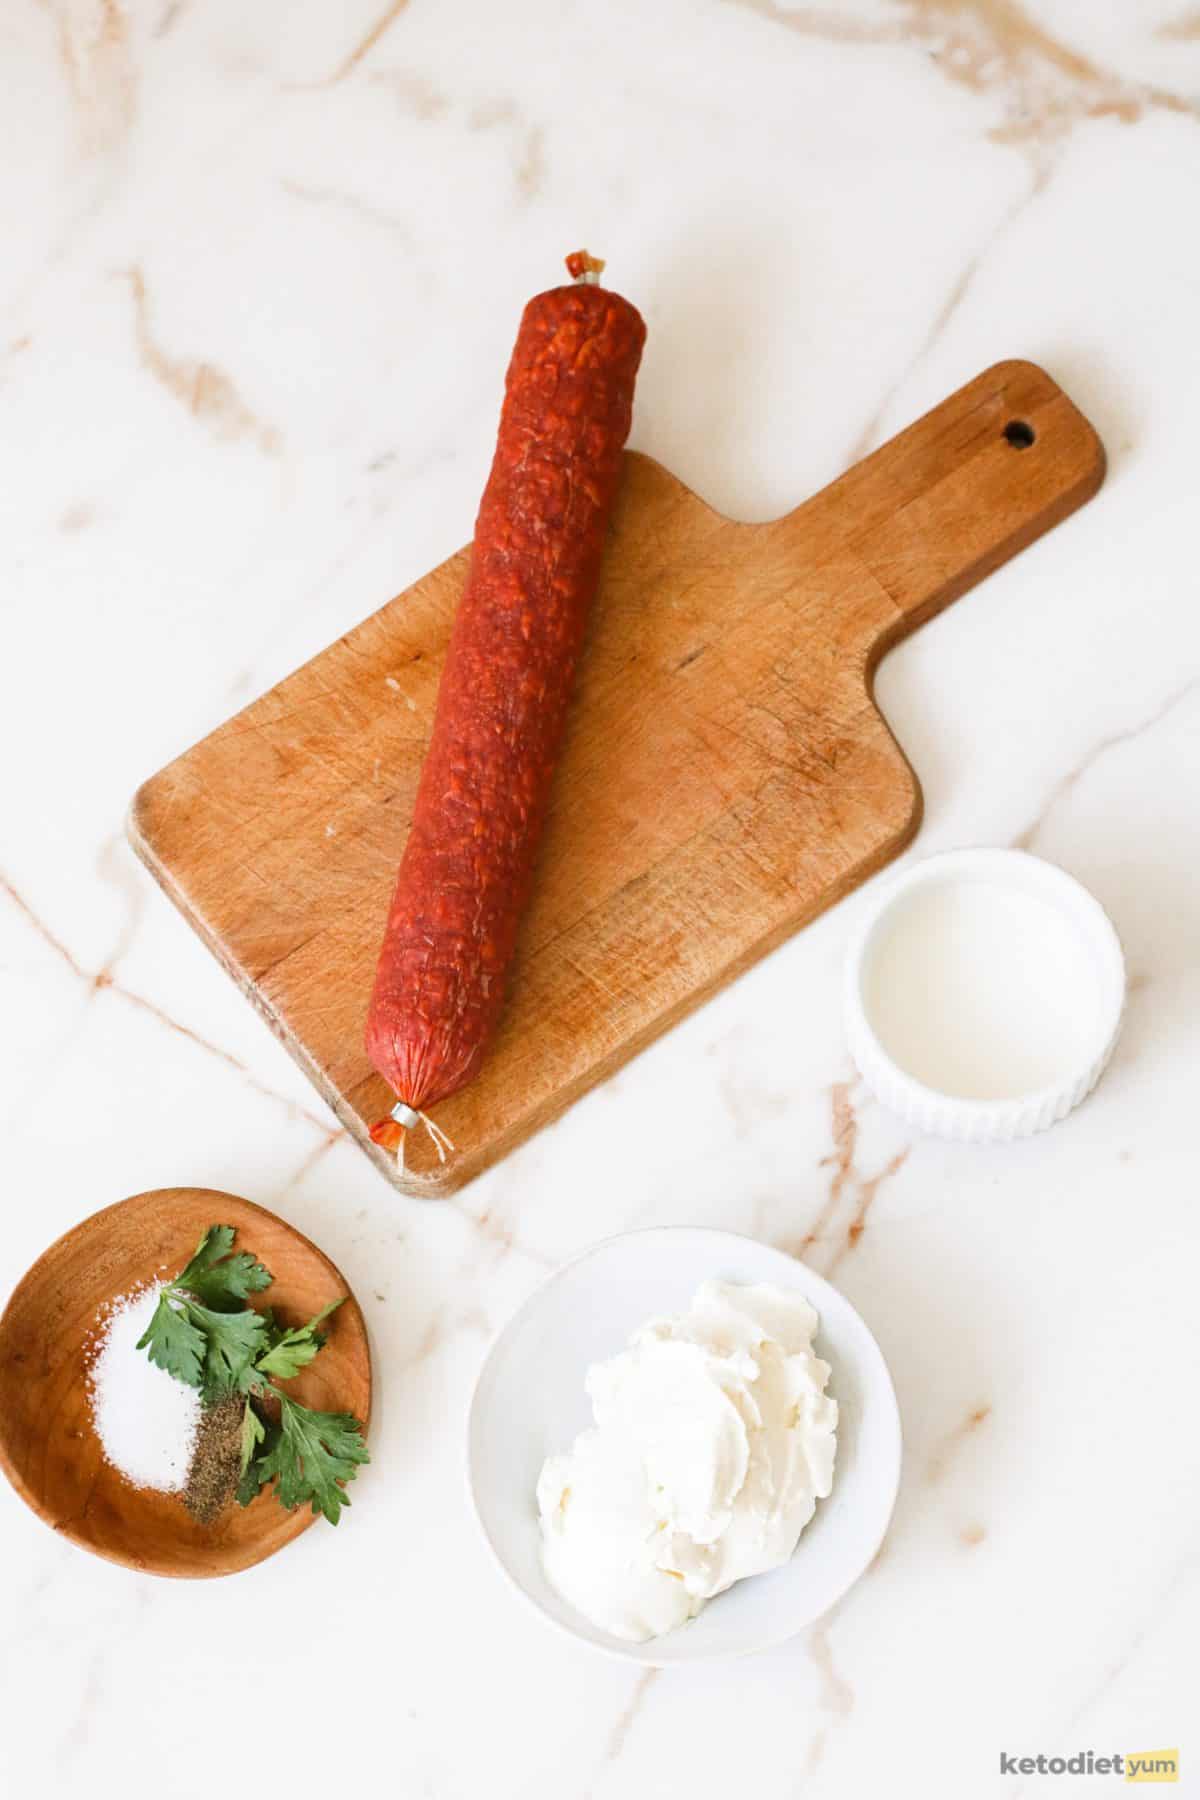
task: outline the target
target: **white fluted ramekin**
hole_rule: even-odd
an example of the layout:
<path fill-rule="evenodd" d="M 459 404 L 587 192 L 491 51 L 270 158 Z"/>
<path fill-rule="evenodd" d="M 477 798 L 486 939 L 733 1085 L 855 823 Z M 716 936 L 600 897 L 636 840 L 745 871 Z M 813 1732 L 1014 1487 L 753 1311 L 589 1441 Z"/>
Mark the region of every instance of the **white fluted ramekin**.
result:
<path fill-rule="evenodd" d="M 1111 1057 L 1123 1019 L 1126 988 L 1124 960 L 1118 934 L 1104 909 L 1089 891 L 1059 867 L 1021 850 L 987 848 L 947 851 L 914 864 L 886 885 L 850 944 L 845 967 L 844 1007 L 850 1052 L 864 1082 L 877 1099 L 921 1131 L 964 1143 L 1006 1142 L 1038 1132 L 1066 1116 L 1092 1091 Z M 865 981 L 871 955 L 880 935 L 895 919 L 897 910 L 922 884 L 965 883 L 980 879 L 1050 903 L 1084 946 L 1098 987 L 1094 1023 L 1084 1055 L 1053 1084 L 1028 1093 L 1004 1098 L 974 1098 L 939 1091 L 900 1065 L 884 1045 L 872 1021 Z"/>

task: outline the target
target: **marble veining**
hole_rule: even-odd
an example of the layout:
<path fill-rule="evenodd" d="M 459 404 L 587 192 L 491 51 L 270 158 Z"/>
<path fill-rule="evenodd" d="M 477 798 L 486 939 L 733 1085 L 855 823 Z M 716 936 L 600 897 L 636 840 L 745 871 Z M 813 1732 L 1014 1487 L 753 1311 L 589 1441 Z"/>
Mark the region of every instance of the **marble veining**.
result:
<path fill-rule="evenodd" d="M 312 1704 L 337 1728 L 276 1745 L 278 1785 L 456 1800 L 719 1800 L 744 1791 L 827 1799 L 1041 1792 L 997 1773 L 1000 1753 L 1188 1745 L 1198 1599 L 1193 1081 L 1200 1040 L 1195 429 L 1200 278 L 1200 12 L 1183 0 L 1088 6 L 1080 0 L 618 0 L 603 9 L 376 0 L 241 7 L 228 0 L 20 0 L 5 10 L 0 331 L 4 834 L 0 857 L 0 1055 L 6 1206 L 0 1299 L 54 1235 L 123 1194 L 184 1181 L 238 1191 L 280 1211 L 339 1261 L 365 1306 L 377 1368 L 373 1455 L 344 1523 L 229 1584 L 162 1584 L 86 1559 L 0 1490 L 0 1562 L 8 1628 L 0 1658 L 0 1793 L 124 1795 L 133 1744 L 169 1800 L 208 1800 L 207 1775 L 184 1756 L 200 1704 L 253 1690 L 258 1717 Z M 258 1018 L 131 858 L 122 822 L 138 782 L 464 542 L 475 514 L 519 306 L 585 241 L 650 322 L 633 441 L 734 517 L 777 516 L 993 360 L 1042 360 L 1099 427 L 1111 465 L 1099 499 L 892 654 L 877 673 L 879 704 L 923 782 L 926 818 L 910 857 L 965 843 L 1014 843 L 1061 862 L 1095 889 L 1121 931 L 1132 975 L 1125 1036 L 1096 1096 L 1049 1135 L 987 1152 L 915 1138 L 860 1088 L 840 1025 L 840 958 L 868 896 L 851 895 L 474 1186 L 439 1206 L 385 1189 Z M 523 1607 L 486 1558 L 462 1491 L 463 1417 L 485 1343 L 540 1280 L 601 1236 L 669 1222 L 742 1229 L 789 1250 L 847 1290 L 889 1356 L 906 1428 L 906 1468 L 893 1529 L 855 1592 L 791 1646 L 730 1667 L 636 1673 L 563 1640 Z"/>

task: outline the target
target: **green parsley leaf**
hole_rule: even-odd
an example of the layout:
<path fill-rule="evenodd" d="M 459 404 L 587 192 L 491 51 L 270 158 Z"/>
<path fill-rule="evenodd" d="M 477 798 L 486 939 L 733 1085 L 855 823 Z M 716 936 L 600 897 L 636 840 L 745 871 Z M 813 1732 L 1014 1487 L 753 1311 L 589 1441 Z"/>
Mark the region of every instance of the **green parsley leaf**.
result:
<path fill-rule="evenodd" d="M 265 1436 L 265 1427 L 249 1397 L 246 1398 L 241 1433 L 241 1446 L 240 1477 L 244 1479 L 258 1446 L 263 1443 Z"/>
<path fill-rule="evenodd" d="M 310 1363 L 327 1341 L 326 1335 L 318 1331 L 317 1327 L 339 1307 L 343 1304 L 344 1296 L 329 1304 L 304 1325 L 287 1330 L 274 1329 L 269 1349 L 257 1359 L 256 1368 L 261 1374 L 279 1379 L 290 1379 Z"/>
<path fill-rule="evenodd" d="M 160 1294 L 156 1309 L 145 1332 L 135 1348 L 147 1350 L 151 1362 L 185 1385 L 200 1389 L 203 1383 L 203 1369 L 207 1348 L 206 1336 L 189 1317 L 186 1306 L 173 1298 L 169 1289 Z"/>
<path fill-rule="evenodd" d="M 266 1478 L 262 1472 L 264 1460 L 272 1455 L 281 1434 L 279 1423 L 271 1421 L 264 1421 L 260 1418 L 258 1424 L 262 1432 L 263 1449 L 258 1457 L 252 1456 L 242 1473 L 236 1495 L 239 1506 L 246 1507 L 255 1499 L 261 1490 Z"/>
<path fill-rule="evenodd" d="M 174 1285 L 188 1286 L 191 1280 L 200 1275 L 231 1250 L 236 1236 L 235 1228 L 225 1225 L 211 1225 L 203 1234 L 191 1259 L 175 1280 Z"/>
<path fill-rule="evenodd" d="M 205 1405 L 231 1392 L 248 1392 L 253 1387 L 261 1384 L 253 1369 L 254 1362 L 266 1346 L 267 1331 L 259 1315 L 249 1308 L 239 1312 L 214 1311 L 189 1299 L 184 1301 L 190 1323 L 199 1328 L 206 1338 L 201 1386 Z"/>
<path fill-rule="evenodd" d="M 191 1260 L 173 1283 L 173 1287 L 190 1294 L 213 1311 L 236 1311 L 251 1294 L 263 1291 L 274 1279 L 269 1271 L 247 1252 L 231 1253 L 236 1231 L 231 1226 L 215 1225 L 206 1230 Z"/>
<path fill-rule="evenodd" d="M 243 1487 L 257 1474 L 259 1487 L 276 1480 L 279 1500 L 288 1511 L 305 1502 L 336 1526 L 342 1507 L 351 1504 L 340 1483 L 355 1479 L 357 1467 L 370 1461 L 360 1423 L 351 1414 L 322 1412 L 307 1408 L 275 1389 L 282 1410 L 277 1435 L 271 1434 L 266 1448 L 250 1466 Z"/>

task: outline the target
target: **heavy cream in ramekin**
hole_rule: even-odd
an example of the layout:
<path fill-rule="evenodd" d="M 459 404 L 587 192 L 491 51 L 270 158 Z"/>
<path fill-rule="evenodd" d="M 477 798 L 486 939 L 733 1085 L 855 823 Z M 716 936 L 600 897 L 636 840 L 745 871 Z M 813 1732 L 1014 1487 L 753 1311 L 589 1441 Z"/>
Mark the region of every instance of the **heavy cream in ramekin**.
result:
<path fill-rule="evenodd" d="M 845 1004 L 850 1050 L 866 1084 L 877 1097 L 922 1130 L 961 1141 L 989 1142 L 1029 1135 L 1062 1118 L 1091 1091 L 1110 1058 L 1120 1028 L 1125 998 L 1124 961 L 1115 929 L 1098 901 L 1064 870 L 1020 850 L 972 849 L 945 853 L 915 864 L 886 885 L 851 946 L 846 967 Z"/>

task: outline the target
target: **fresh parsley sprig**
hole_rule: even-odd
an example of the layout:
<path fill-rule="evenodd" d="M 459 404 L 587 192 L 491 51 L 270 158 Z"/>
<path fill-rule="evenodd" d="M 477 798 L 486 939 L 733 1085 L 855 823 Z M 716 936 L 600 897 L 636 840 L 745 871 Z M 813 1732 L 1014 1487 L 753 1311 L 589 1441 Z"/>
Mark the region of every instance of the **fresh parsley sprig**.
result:
<path fill-rule="evenodd" d="M 305 1502 L 336 1526 L 342 1508 L 351 1504 L 342 1484 L 355 1478 L 358 1466 L 370 1460 L 358 1421 L 350 1414 L 318 1411 L 305 1407 L 280 1390 L 272 1388 L 280 1404 L 280 1419 L 257 1432 L 253 1426 L 243 1432 L 243 1470 L 238 1492 L 239 1503 L 247 1506 L 264 1486 L 276 1481 L 279 1501 L 288 1511 Z M 264 1446 L 255 1453 L 256 1443 Z"/>
<path fill-rule="evenodd" d="M 231 1252 L 236 1233 L 233 1227 L 219 1225 L 210 1227 L 203 1236 L 192 1259 L 176 1279 L 174 1286 L 189 1293 L 214 1311 L 235 1311 L 252 1294 L 265 1290 L 273 1281 L 272 1274 L 247 1251 Z"/>
<path fill-rule="evenodd" d="M 191 1260 L 172 1282 L 164 1286 L 147 1329 L 137 1347 L 146 1349 L 151 1361 L 183 1383 L 199 1389 L 206 1406 L 232 1392 L 248 1392 L 254 1361 L 268 1346 L 268 1325 L 261 1315 L 247 1306 L 248 1294 L 265 1290 L 273 1276 L 245 1252 L 230 1254 L 235 1234 L 231 1227 L 216 1224 L 205 1232 Z"/>
<path fill-rule="evenodd" d="M 272 1320 L 270 1346 L 257 1360 L 255 1366 L 258 1372 L 264 1375 L 288 1380 L 310 1363 L 327 1341 L 327 1336 L 316 1329 L 327 1318 L 343 1304 L 343 1297 L 330 1303 L 304 1325 L 288 1330 L 277 1328 Z"/>
<path fill-rule="evenodd" d="M 351 1414 L 311 1410 L 278 1387 L 275 1381 L 290 1379 L 311 1363 L 328 1339 L 318 1328 L 343 1302 L 335 1299 L 302 1326 L 284 1327 L 268 1308 L 258 1311 L 248 1305 L 249 1295 L 264 1292 L 274 1277 L 247 1252 L 233 1252 L 234 1228 L 215 1224 L 205 1232 L 191 1260 L 174 1280 L 164 1286 L 150 1324 L 136 1347 L 146 1350 L 152 1362 L 184 1384 L 198 1389 L 206 1407 L 235 1393 L 244 1396 L 239 1502 L 247 1506 L 263 1488 L 275 1484 L 280 1502 L 288 1511 L 305 1502 L 335 1525 L 348 1499 L 343 1487 L 369 1459 L 361 1425 Z M 264 1418 L 260 1409 L 264 1402 L 277 1404 L 280 1416 Z"/>

